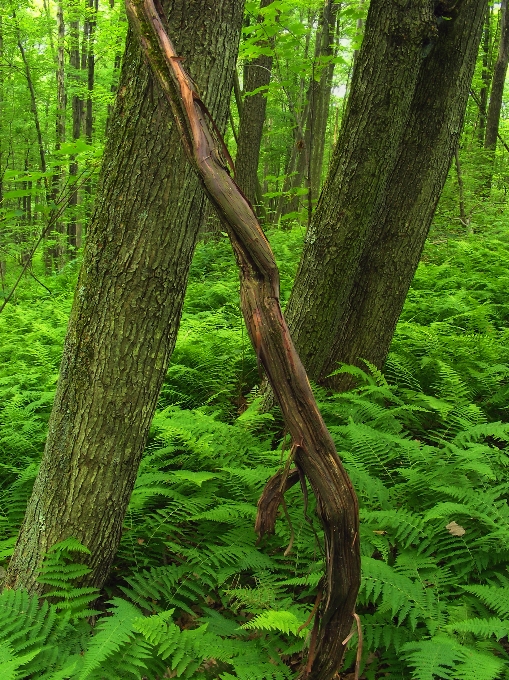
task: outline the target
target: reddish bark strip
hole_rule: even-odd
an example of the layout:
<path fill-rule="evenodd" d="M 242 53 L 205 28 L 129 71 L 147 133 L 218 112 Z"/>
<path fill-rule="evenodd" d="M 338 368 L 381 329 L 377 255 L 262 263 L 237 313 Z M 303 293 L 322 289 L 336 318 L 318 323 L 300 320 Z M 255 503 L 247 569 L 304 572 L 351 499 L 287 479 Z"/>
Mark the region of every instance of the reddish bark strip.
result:
<path fill-rule="evenodd" d="M 240 269 L 242 309 L 250 337 L 258 356 L 266 371 L 280 406 L 295 449 L 295 464 L 309 479 L 317 500 L 317 509 L 324 529 L 326 554 L 326 571 L 323 596 L 318 614 L 316 644 L 300 677 L 312 680 L 330 680 L 341 666 L 345 647 L 343 643 L 350 633 L 360 578 L 360 564 L 357 499 L 354 490 L 337 454 L 331 437 L 318 410 L 305 371 L 291 339 L 279 302 L 279 274 L 271 249 L 248 202 L 229 174 L 224 156 L 224 145 L 210 119 L 193 82 L 187 74 L 165 30 L 164 17 L 151 0 L 125 0 L 131 24 L 139 36 L 142 48 L 170 104 L 180 131 L 183 145 L 227 231 Z M 272 529 L 276 517 L 263 517 L 268 495 L 265 491 L 257 524 L 261 531 Z M 281 479 L 282 484 L 271 484 L 271 493 L 280 493 L 290 480 Z"/>

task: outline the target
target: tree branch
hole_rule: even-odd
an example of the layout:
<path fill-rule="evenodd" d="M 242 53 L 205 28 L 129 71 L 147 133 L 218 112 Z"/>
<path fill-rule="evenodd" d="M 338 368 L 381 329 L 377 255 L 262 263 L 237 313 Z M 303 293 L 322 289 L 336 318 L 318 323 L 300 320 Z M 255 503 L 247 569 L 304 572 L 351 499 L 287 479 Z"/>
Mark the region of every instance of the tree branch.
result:
<path fill-rule="evenodd" d="M 270 246 L 257 221 L 251 206 L 229 174 L 223 150 L 224 144 L 215 126 L 209 125 L 210 118 L 195 85 L 185 70 L 164 27 L 166 22 L 151 0 L 127 0 L 126 5 L 131 24 L 138 35 L 144 53 L 172 109 L 187 155 L 195 168 L 228 233 L 240 269 L 242 309 L 250 337 L 258 357 L 265 369 L 279 403 L 295 449 L 295 464 L 309 479 L 317 500 L 317 510 L 324 530 L 326 549 L 326 570 L 324 593 L 317 616 L 316 644 L 300 677 L 310 680 L 330 680 L 341 665 L 345 647 L 342 642 L 350 632 L 360 579 L 360 564 L 357 499 L 351 483 L 339 459 L 332 440 L 318 409 L 303 366 L 295 349 L 279 303 L 279 274 Z M 268 525 L 263 521 L 257 521 L 258 526 Z"/>

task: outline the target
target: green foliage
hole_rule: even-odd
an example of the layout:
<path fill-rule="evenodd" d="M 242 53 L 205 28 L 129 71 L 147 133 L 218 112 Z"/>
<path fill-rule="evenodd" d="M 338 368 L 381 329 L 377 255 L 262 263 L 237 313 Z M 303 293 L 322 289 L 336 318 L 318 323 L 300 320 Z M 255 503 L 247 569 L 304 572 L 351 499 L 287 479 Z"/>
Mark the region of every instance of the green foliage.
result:
<path fill-rule="evenodd" d="M 258 413 L 258 401 L 245 394 L 258 380 L 257 366 L 239 316 L 237 273 L 225 242 L 200 244 L 192 270 L 182 331 L 139 471 L 107 596 L 79 586 L 87 570 L 87 550 L 69 538 L 48 553 L 39 579 L 48 585 L 49 595 L 41 600 L 7 590 L 0 598 L 3 664 L 12 678 L 155 678 L 164 676 L 229 679 L 292 678 L 309 642 L 310 618 L 323 568 L 320 528 L 311 501 L 306 520 L 299 487 L 287 491 L 286 500 L 292 529 L 282 514 L 276 525 L 276 534 L 257 546 L 253 529 L 257 500 L 265 482 L 286 461 L 279 445 L 275 447 L 272 415 Z M 399 324 L 385 372 L 342 367 L 358 376 L 359 388 L 336 396 L 317 390 L 320 405 L 360 499 L 363 579 L 357 608 L 364 631 L 363 673 L 366 678 L 500 680 L 509 674 L 509 659 L 504 641 L 509 631 L 509 553 L 507 381 L 506 306 L 497 258 L 506 257 L 506 242 L 473 237 L 468 242 L 428 247 Z M 0 526 L 4 559 L 10 554 L 41 454 L 69 303 L 72 277 L 60 281 L 60 294 L 32 303 L 39 290 L 23 286 L 16 302 L 0 316 L 2 379 Z M 299 231 L 272 235 L 283 269 L 283 290 L 288 291 L 303 237 Z M 354 663 L 356 636 L 348 644 L 345 669 Z M 293 530 L 293 551 L 284 554 Z M 485 262 L 496 274 L 486 275 Z"/>

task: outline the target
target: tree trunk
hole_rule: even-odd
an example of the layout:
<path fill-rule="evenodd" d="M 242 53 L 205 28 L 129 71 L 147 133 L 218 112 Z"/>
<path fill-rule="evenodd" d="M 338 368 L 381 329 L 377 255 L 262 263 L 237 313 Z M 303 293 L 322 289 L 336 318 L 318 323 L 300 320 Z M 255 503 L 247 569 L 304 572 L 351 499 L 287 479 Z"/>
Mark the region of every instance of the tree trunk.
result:
<path fill-rule="evenodd" d="M 94 88 L 95 72 L 95 56 L 94 49 L 96 24 L 98 8 L 98 0 L 88 0 L 87 8 L 88 12 L 86 23 L 86 57 L 82 62 L 82 68 L 86 70 L 87 76 L 87 96 L 84 120 L 84 131 L 87 144 L 92 144 L 94 130 L 93 101 L 92 97 Z M 85 183 L 84 188 L 85 200 L 83 225 L 87 222 L 90 212 L 93 199 L 92 194 L 92 182 L 90 176 Z M 77 232 L 77 247 L 81 248 L 82 245 L 84 225 Z"/>
<path fill-rule="evenodd" d="M 330 59 L 334 53 L 334 43 L 336 23 L 336 16 L 339 6 L 334 0 L 325 0 L 317 32 L 312 72 L 307 91 L 306 103 L 302 118 L 304 122 L 302 126 L 305 130 L 303 139 L 297 140 L 295 157 L 296 173 L 291 179 L 291 184 L 294 189 L 301 188 L 304 180 L 308 190 L 306 196 L 293 195 L 283 210 L 292 213 L 300 210 L 306 201 L 308 214 L 308 225 L 311 220 L 313 203 L 318 197 L 321 184 L 321 178 L 333 75 L 334 71 L 334 64 Z"/>
<path fill-rule="evenodd" d="M 45 150 L 43 142 L 40 122 L 37 105 L 35 90 L 30 67 L 23 44 L 19 27 L 17 24 L 17 20 L 15 12 L 13 12 L 13 17 L 16 22 L 17 40 L 17 44 L 23 61 L 27 83 L 30 95 L 31 111 L 33 115 L 39 153 L 40 165 L 41 172 L 46 173 L 46 159 Z"/>
<path fill-rule="evenodd" d="M 489 5 L 486 10 L 486 16 L 484 24 L 482 43 L 482 74 L 481 72 L 482 86 L 479 95 L 479 119 L 478 138 L 480 146 L 483 147 L 485 138 L 488 100 L 488 95 L 492 76 L 490 60 L 491 27 L 492 17 L 492 9 Z"/>
<path fill-rule="evenodd" d="M 503 94 L 509 58 L 509 13 L 507 9 L 507 0 L 502 0 L 500 9 L 501 15 L 500 21 L 501 31 L 498 55 L 497 60 L 494 66 L 492 83 L 486 123 L 485 149 L 492 150 L 496 148 Z"/>
<path fill-rule="evenodd" d="M 373 216 L 369 238 L 366 243 L 336 331 L 319 372 L 319 380 L 339 390 L 352 387 L 352 377 L 341 373 L 330 380 L 325 379 L 342 362 L 363 366 L 359 359 L 367 360 L 379 368 L 383 367 L 400 313 L 420 258 L 436 207 L 460 136 L 480 40 L 486 0 L 464 0 L 453 9 L 450 19 L 440 23 L 437 41 L 423 63 L 407 123 L 383 202 Z M 345 284 L 339 281 L 340 294 Z"/>
<path fill-rule="evenodd" d="M 89 565 L 92 570 L 85 583 L 102 587 L 119 544 L 123 521 L 139 463 L 175 339 L 182 308 L 188 273 L 204 207 L 204 194 L 181 149 L 178 131 L 171 121 L 171 112 L 159 87 L 155 85 L 136 41 L 129 33 L 115 110 L 110 126 L 98 191 L 64 348 L 63 358 L 44 456 L 8 572 L 7 586 L 43 592 L 36 580 L 43 555 L 55 543 L 73 535 L 91 550 Z M 242 20 L 243 0 L 204 3 L 200 0 L 170 0 L 166 5 L 171 29 L 178 39 L 178 49 L 203 94 L 205 102 L 221 128 L 225 127 Z"/>
<path fill-rule="evenodd" d="M 62 2 L 57 2 L 57 37 L 56 72 L 57 106 L 55 124 L 55 150 L 58 151 L 65 142 L 66 130 L 66 104 L 65 81 L 65 27 Z M 53 233 L 48 235 L 53 244 L 45 249 L 45 265 L 47 271 L 51 271 L 55 268 L 58 269 L 62 262 L 63 245 L 62 241 L 63 229 L 62 221 L 58 220 L 54 226 Z M 51 182 L 51 198 L 53 202 L 57 199 L 62 183 L 62 170 L 61 166 L 55 166 Z"/>
<path fill-rule="evenodd" d="M 313 222 L 308 231 L 302 259 L 286 313 L 297 348 L 311 377 L 322 377 L 324 365 L 333 340 L 338 334 L 363 252 L 369 238 L 374 216 L 383 201 L 405 129 L 422 60 L 423 46 L 436 37 L 436 20 L 433 14 L 433 3 L 411 0 L 404 5 L 386 0 L 372 0 L 367 17 L 364 39 L 353 75 L 351 91 L 339 141 L 332 158 L 329 176 L 320 197 Z"/>
<path fill-rule="evenodd" d="M 330 61 L 335 53 L 336 16 L 340 6 L 333 0 L 325 0 L 323 13 L 320 52 L 317 59 L 320 72 L 318 81 L 314 78 L 310 95 L 310 111 L 308 115 L 309 142 L 310 146 L 309 163 L 309 175 L 312 199 L 316 200 L 320 192 L 327 126 L 329 114 L 329 108 L 334 70 L 334 62 Z"/>
<path fill-rule="evenodd" d="M 94 88 L 95 68 L 95 61 L 94 46 L 96 22 L 98 7 L 98 0 L 89 0 L 88 5 L 89 16 L 87 18 L 88 27 L 87 34 L 87 55 L 86 59 L 87 81 L 87 91 L 88 93 L 86 105 L 85 120 L 85 136 L 88 143 L 92 144 L 93 128 L 93 103 L 92 96 Z"/>
<path fill-rule="evenodd" d="M 72 0 L 70 7 L 71 16 L 69 36 L 70 42 L 69 63 L 74 86 L 77 90 L 81 83 L 81 69 L 79 31 L 80 26 L 79 13 L 79 8 L 77 0 Z M 72 259 L 76 257 L 78 224 L 77 215 L 78 197 L 78 191 L 74 190 L 69 199 L 70 217 L 67 227 L 67 254 Z M 72 96 L 72 138 L 74 142 L 80 138 L 83 113 L 83 100 L 76 90 Z M 69 168 L 70 182 L 75 181 L 78 174 L 78 165 L 75 156 L 71 156 Z"/>
<path fill-rule="evenodd" d="M 265 118 L 267 98 L 267 89 L 270 83 L 273 57 L 269 55 L 262 55 L 245 65 L 243 89 L 245 94 L 240 121 L 235 169 L 235 179 L 248 199 L 255 208 L 258 215 L 261 215 L 261 193 L 259 188 L 258 169 L 261 143 Z M 274 0 L 260 0 L 260 10 L 271 4 Z M 268 41 L 259 44 L 263 47 L 268 47 Z M 254 90 L 258 91 L 251 95 Z M 260 17 L 260 21 L 264 18 Z"/>

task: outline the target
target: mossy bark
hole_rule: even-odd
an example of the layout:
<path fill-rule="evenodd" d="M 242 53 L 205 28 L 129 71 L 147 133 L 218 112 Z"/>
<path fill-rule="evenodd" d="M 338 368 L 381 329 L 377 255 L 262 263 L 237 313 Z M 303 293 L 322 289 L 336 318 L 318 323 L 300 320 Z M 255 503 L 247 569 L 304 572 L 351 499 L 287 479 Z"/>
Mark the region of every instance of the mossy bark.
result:
<path fill-rule="evenodd" d="M 313 221 L 307 233 L 303 255 L 286 313 L 292 336 L 309 375 L 314 379 L 322 376 L 323 365 L 332 341 L 338 333 L 344 309 L 353 286 L 360 257 L 369 237 L 373 217 L 384 196 L 408 116 L 422 60 L 423 47 L 437 35 L 432 2 L 425 0 L 411 0 L 405 3 L 398 3 L 391 0 L 372 0 L 366 22 L 365 35 L 354 72 L 351 91 L 338 144 L 332 158 L 328 177 L 318 203 Z"/>
<path fill-rule="evenodd" d="M 435 45 L 423 62 L 405 129 L 383 201 L 373 218 L 370 235 L 358 264 L 356 275 L 336 333 L 320 372 L 323 379 L 337 368 L 339 361 L 366 367 L 359 359 L 366 359 L 380 369 L 384 365 L 397 322 L 422 252 L 439 198 L 455 151 L 459 142 L 482 30 L 484 3 L 477 0 L 464 0 L 450 18 L 439 23 L 439 32 Z M 352 387 L 352 376 L 340 373 L 329 381 L 337 390 Z"/>
<path fill-rule="evenodd" d="M 36 580 L 44 553 L 54 544 L 72 535 L 91 550 L 87 583 L 101 588 L 108 574 L 121 537 L 123 520 L 178 328 L 189 268 L 205 202 L 203 191 L 184 155 L 168 104 L 149 71 L 136 40 L 129 33 L 114 115 L 111 121 L 99 187 L 67 335 L 45 452 L 8 573 L 6 586 L 40 593 L 43 589 Z M 204 3 L 199 0 L 170 0 L 165 6 L 173 35 L 177 35 L 178 49 L 219 125 L 225 127 L 243 13 L 243 0 Z"/>
<path fill-rule="evenodd" d="M 486 8 L 486 0 L 463 0 L 451 5 L 451 11 L 446 13 L 447 2 L 439 4 L 441 16 L 431 16 L 435 30 L 430 31 L 429 13 L 433 14 L 435 3 L 410 3 L 406 9 L 393 3 L 394 20 L 390 27 L 383 22 L 389 10 L 382 11 L 386 2 L 371 3 L 366 26 L 366 35 L 358 60 L 344 126 L 333 159 L 330 173 L 307 237 L 304 253 L 287 311 L 287 318 L 299 351 L 312 378 L 336 389 L 346 389 L 352 385 L 351 377 L 343 375 L 327 378 L 343 362 L 365 366 L 360 360 L 365 359 L 381 368 L 386 358 L 396 323 L 418 262 L 460 133 Z M 427 7 L 428 17 L 418 14 Z"/>

